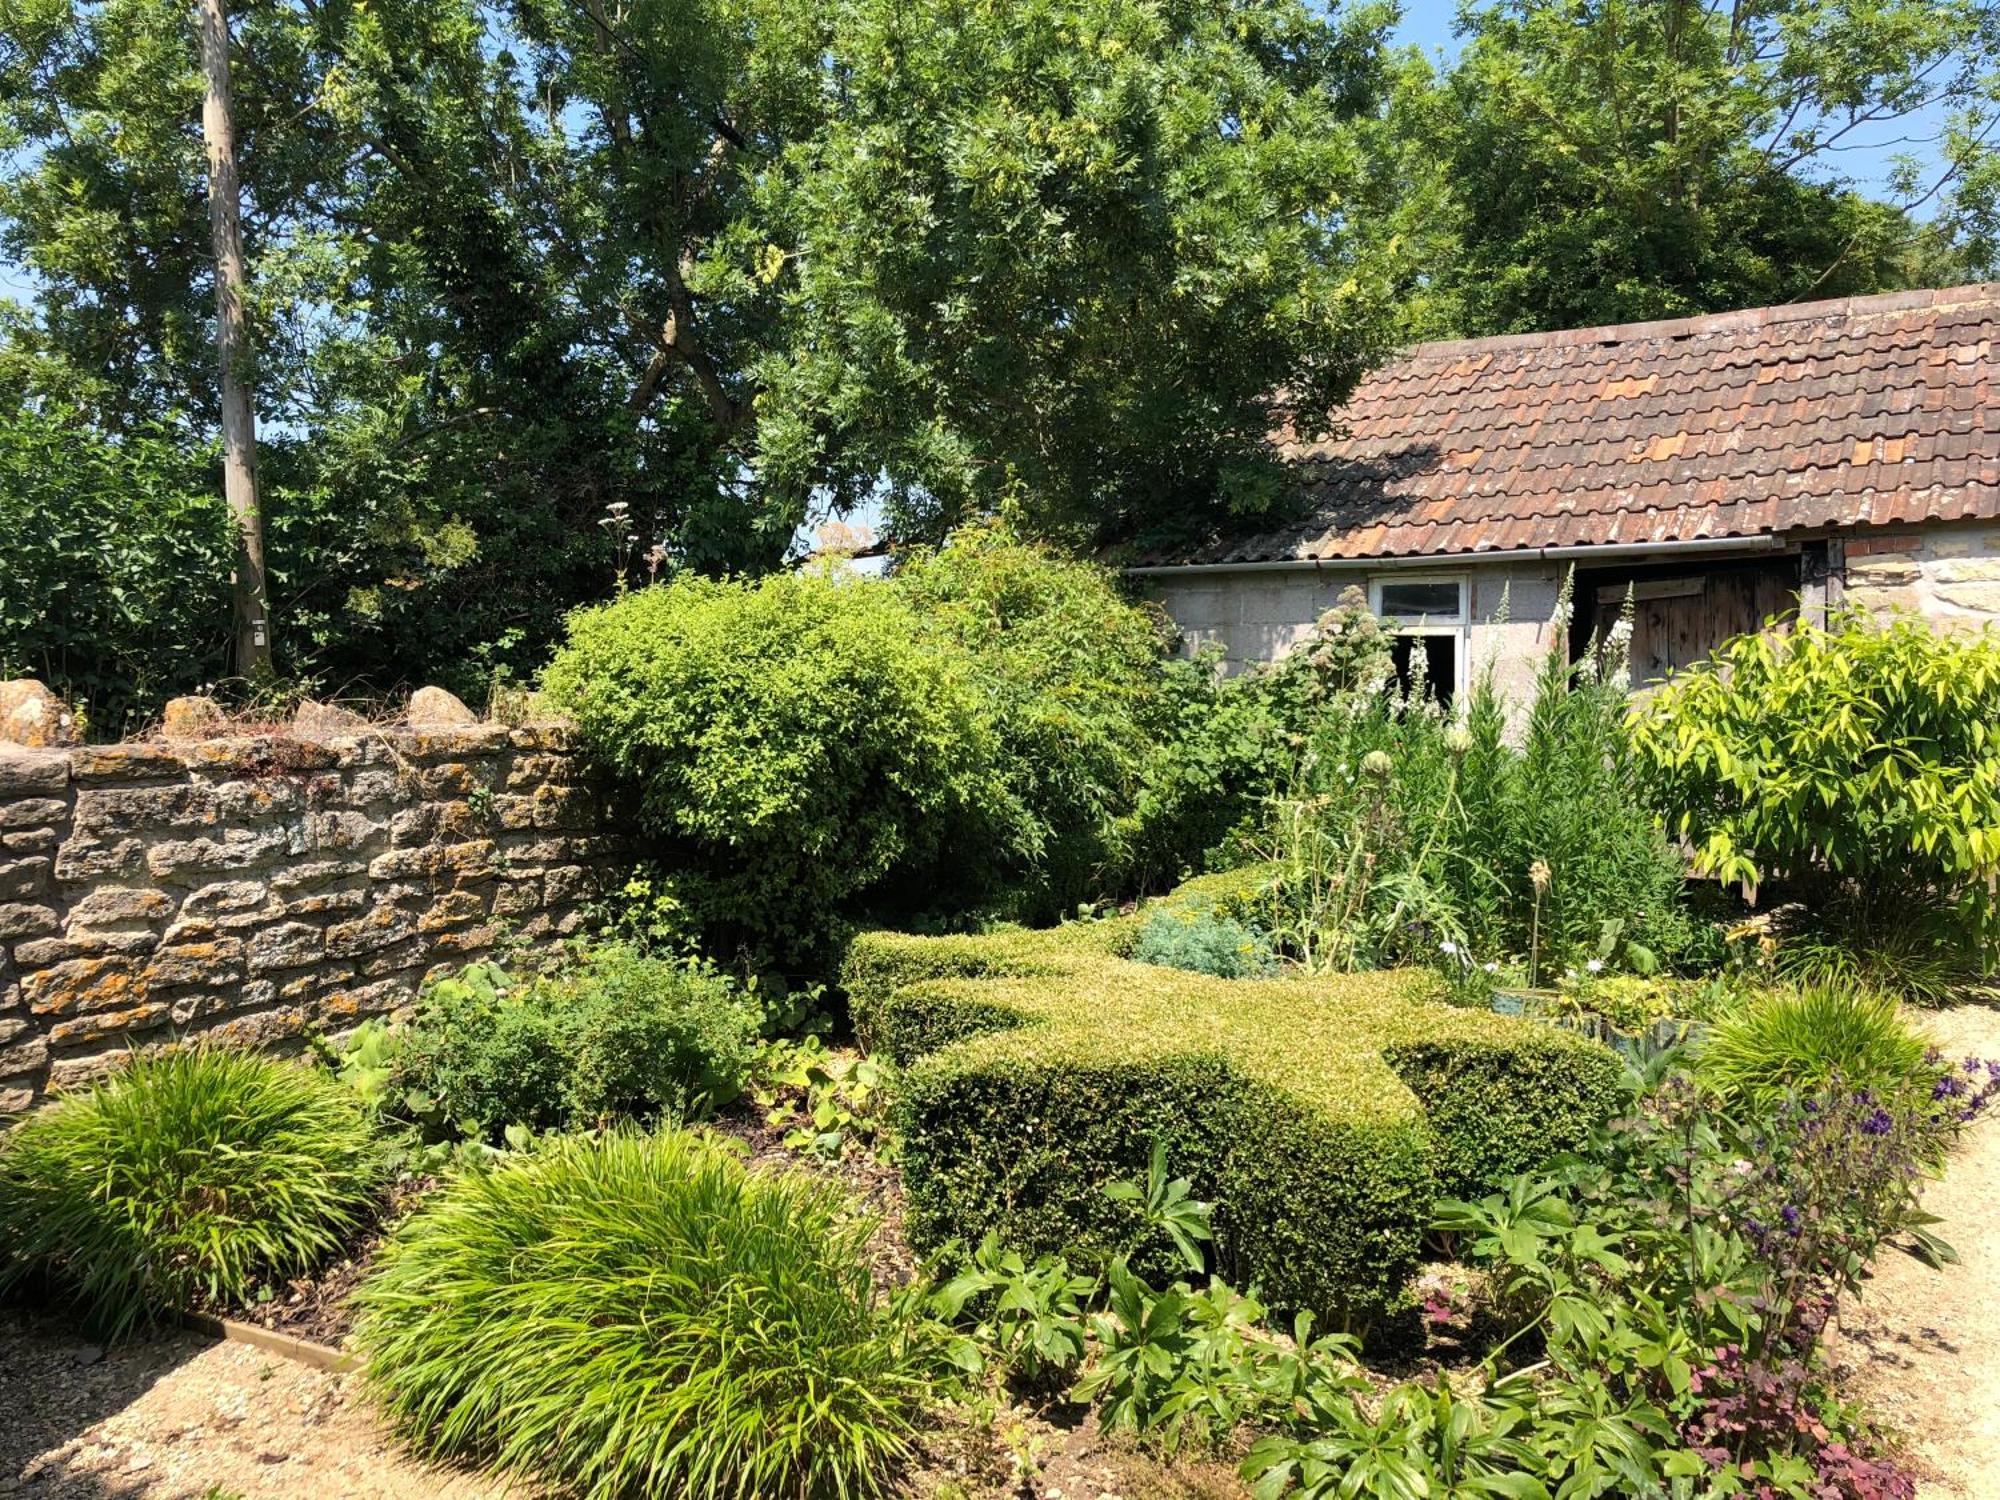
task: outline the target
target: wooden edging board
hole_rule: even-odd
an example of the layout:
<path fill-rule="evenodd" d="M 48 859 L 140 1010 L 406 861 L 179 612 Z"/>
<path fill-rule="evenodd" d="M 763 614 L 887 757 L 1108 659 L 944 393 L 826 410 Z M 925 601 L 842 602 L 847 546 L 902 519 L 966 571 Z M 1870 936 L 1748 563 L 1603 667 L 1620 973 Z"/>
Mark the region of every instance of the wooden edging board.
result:
<path fill-rule="evenodd" d="M 353 1354 L 324 1344 L 306 1340 L 238 1320 L 191 1312 L 182 1313 L 182 1320 L 189 1327 L 227 1341 L 253 1346 L 309 1366 L 335 1373 L 347 1373 L 359 1367 Z"/>

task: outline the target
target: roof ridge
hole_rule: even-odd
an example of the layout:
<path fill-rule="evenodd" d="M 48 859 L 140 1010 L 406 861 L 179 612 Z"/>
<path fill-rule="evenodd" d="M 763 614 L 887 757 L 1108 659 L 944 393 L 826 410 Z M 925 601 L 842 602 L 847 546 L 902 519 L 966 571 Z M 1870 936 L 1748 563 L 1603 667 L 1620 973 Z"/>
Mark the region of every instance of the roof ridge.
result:
<path fill-rule="evenodd" d="M 2000 303 L 2000 281 L 1749 308 L 1680 318 L 1440 341 L 1411 345 L 1381 367 L 1427 360 L 1507 350 L 1648 342 L 1750 330 L 1774 324 L 1867 316 L 1906 311 Z"/>

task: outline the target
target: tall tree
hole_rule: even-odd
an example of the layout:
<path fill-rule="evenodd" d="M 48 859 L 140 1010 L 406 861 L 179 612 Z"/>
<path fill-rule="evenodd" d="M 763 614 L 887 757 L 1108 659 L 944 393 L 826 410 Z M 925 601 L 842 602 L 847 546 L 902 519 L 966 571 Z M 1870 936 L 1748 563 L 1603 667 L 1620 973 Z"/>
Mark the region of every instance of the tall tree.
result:
<path fill-rule="evenodd" d="M 1479 334 L 1628 320 L 1899 288 L 1979 275 L 1993 265 L 1999 176 L 1992 142 L 2000 114 L 2000 13 L 1986 0 L 1473 0 L 1460 11 L 1461 55 L 1441 77 L 1418 59 L 1401 65 L 1388 148 L 1378 157 L 1403 211 L 1377 227 L 1404 236 L 1411 328 L 1420 335 Z M 1887 139 L 1911 146 L 1883 183 L 1864 188 L 1847 165 L 1857 143 Z"/>
<path fill-rule="evenodd" d="M 223 0 L 198 0 L 201 65 L 205 81 L 202 128 L 208 167 L 208 199 L 215 268 L 215 287 L 224 487 L 236 537 L 232 591 L 234 634 L 233 665 L 240 676 L 268 674 L 272 661 L 264 551 L 264 523 L 257 482 L 255 423 L 251 394 L 251 353 L 246 314 L 247 283 L 242 246 L 234 119 L 230 83 L 230 33 Z"/>

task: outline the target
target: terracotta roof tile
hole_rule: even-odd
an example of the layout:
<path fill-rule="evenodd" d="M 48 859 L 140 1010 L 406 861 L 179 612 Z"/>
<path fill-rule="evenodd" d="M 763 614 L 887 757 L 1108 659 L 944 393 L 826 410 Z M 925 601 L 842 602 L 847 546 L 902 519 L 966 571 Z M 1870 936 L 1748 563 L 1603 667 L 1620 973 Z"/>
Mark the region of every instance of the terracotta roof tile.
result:
<path fill-rule="evenodd" d="M 1760 532 L 2000 517 L 2000 283 L 1727 313 L 1703 318 L 1418 346 L 1367 378 L 1335 417 L 1335 437 L 1302 443 L 1287 420 L 1280 443 L 1312 505 L 1296 525 L 1148 561 L 1205 562 L 1459 554 L 1529 547 L 1756 535 Z"/>

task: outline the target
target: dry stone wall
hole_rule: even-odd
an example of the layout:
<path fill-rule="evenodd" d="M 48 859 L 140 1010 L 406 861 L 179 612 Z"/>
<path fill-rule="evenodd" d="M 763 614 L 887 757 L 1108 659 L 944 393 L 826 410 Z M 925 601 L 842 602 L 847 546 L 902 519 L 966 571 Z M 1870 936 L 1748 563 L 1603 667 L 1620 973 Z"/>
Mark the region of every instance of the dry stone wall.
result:
<path fill-rule="evenodd" d="M 290 733 L 191 743 L 139 743 L 32 750 L 0 745 L 0 1115 L 28 1108 L 49 1091 L 89 1078 L 134 1045 L 194 1034 L 280 1048 L 406 1005 L 426 976 L 493 952 L 507 940 L 544 941 L 574 931 L 617 855 L 601 799 L 588 785 L 562 726 L 475 725 L 450 728 L 389 728 L 316 737 Z"/>

